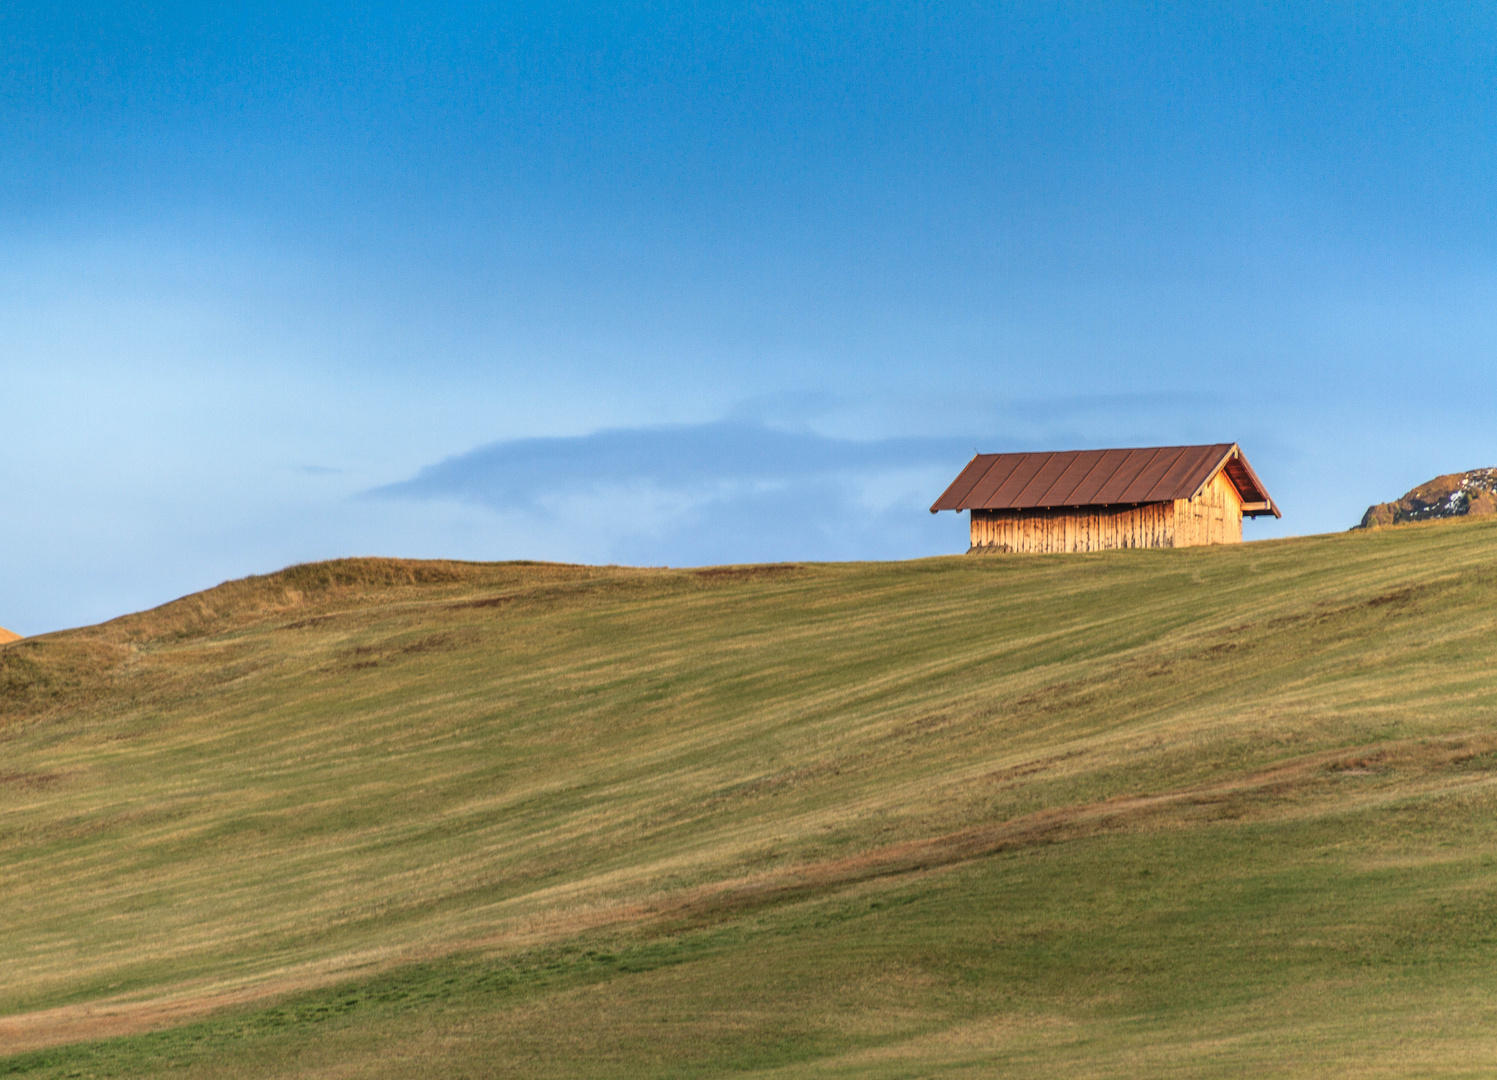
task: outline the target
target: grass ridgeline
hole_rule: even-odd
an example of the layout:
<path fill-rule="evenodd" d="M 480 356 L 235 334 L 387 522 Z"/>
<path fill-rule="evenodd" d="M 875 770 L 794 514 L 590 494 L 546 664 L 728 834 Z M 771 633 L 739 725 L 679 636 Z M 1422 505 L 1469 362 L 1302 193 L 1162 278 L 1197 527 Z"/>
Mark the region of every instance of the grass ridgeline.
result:
<path fill-rule="evenodd" d="M 97 627 L 23 640 L 0 652 L 0 1076 L 483 1076 L 1476 1075 L 1497 1059 L 1497 600 L 1497 525 L 1475 521 L 1213 549 L 681 571 L 348 559 L 247 579 Z"/>

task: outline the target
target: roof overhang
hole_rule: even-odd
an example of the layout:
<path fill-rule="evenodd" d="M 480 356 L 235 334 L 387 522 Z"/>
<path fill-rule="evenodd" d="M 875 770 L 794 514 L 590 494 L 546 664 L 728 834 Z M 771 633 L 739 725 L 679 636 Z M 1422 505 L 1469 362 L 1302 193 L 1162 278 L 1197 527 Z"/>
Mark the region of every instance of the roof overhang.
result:
<path fill-rule="evenodd" d="M 1254 471 L 1241 452 L 1240 446 L 1234 443 L 1212 474 L 1224 473 L 1237 491 L 1242 501 L 1242 512 L 1245 517 L 1271 516 L 1281 518 L 1281 512 Z"/>

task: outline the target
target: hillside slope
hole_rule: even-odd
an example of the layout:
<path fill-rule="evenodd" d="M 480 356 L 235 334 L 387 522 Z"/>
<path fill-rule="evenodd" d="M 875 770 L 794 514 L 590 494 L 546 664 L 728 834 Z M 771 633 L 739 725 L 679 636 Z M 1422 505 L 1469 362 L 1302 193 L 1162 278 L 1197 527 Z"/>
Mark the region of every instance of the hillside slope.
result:
<path fill-rule="evenodd" d="M 348 560 L 233 583 L 138 616 L 0 647 L 0 1055 L 0 1075 L 465 1076 L 1391 1075 L 1465 1073 L 1497 1058 L 1497 601 L 1497 521 L 1477 521 L 1210 549 L 690 571 Z"/>

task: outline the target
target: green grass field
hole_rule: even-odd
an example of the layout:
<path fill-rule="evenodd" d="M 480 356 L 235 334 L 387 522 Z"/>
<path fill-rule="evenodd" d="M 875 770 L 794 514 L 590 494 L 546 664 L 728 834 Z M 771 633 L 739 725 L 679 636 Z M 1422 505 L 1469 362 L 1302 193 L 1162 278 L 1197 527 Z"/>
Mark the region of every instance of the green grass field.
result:
<path fill-rule="evenodd" d="M 1222 548 L 685 571 L 349 560 L 242 580 L 138 616 L 0 647 L 0 1076 L 459 1077 L 1479 1076 L 1497 1072 L 1497 522 L 1472 521 Z"/>

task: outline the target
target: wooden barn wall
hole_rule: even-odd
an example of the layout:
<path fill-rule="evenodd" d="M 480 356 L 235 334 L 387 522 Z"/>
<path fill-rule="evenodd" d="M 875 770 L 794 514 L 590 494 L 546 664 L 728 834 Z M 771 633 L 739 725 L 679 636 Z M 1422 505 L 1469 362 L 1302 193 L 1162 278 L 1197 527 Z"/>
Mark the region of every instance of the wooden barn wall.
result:
<path fill-rule="evenodd" d="M 971 514 L 971 544 L 974 550 L 1043 553 L 1083 552 L 1120 548 L 1171 547 L 1175 506 L 1172 502 L 1120 508 L 1094 507 L 1023 511 L 995 511 L 973 510 Z"/>
<path fill-rule="evenodd" d="M 1189 500 L 1175 500 L 1175 533 L 1174 546 L 1180 547 L 1242 542 L 1242 502 L 1235 488 L 1223 473 L 1218 473 L 1196 498 Z"/>
<path fill-rule="evenodd" d="M 973 551 L 1045 553 L 1069 553 L 1125 548 L 1166 548 L 1242 542 L 1242 503 L 1234 487 L 1221 473 L 1194 499 L 1127 507 L 1094 507 L 1015 511 L 972 510 L 969 537 Z"/>

